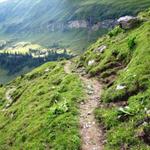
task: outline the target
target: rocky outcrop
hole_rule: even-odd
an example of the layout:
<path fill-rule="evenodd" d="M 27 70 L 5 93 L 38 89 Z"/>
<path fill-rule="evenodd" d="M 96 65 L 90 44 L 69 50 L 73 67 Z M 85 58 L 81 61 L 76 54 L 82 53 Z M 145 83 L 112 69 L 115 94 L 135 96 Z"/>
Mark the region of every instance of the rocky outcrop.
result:
<path fill-rule="evenodd" d="M 89 29 L 93 31 L 96 31 L 103 28 L 105 29 L 109 28 L 113 28 L 117 23 L 115 20 L 109 19 L 110 20 L 106 20 L 99 22 L 94 23 L 96 24 L 90 24 L 88 21 L 84 20 L 72 20 L 68 22 L 65 23 L 61 22 L 49 21 L 46 25 L 42 25 L 40 30 L 42 31 L 42 29 L 46 27 L 47 30 L 52 32 L 60 30 L 63 31 L 69 29 L 76 29 L 85 28 Z"/>
<path fill-rule="evenodd" d="M 100 28 L 113 28 L 117 23 L 117 21 L 112 19 L 108 19 L 106 20 L 105 20 L 101 22 L 100 23 Z"/>
<path fill-rule="evenodd" d="M 66 24 L 62 22 L 59 22 L 51 21 L 49 22 L 48 22 L 46 26 L 47 30 L 53 32 L 59 30 L 63 31 L 66 27 Z M 42 28 L 45 28 L 45 26 L 44 24 Z"/>
<path fill-rule="evenodd" d="M 129 16 L 126 16 L 119 18 L 117 21 L 121 28 L 125 29 L 129 29 L 133 28 L 138 25 L 138 24 L 140 21 L 137 17 Z"/>
<path fill-rule="evenodd" d="M 87 28 L 88 26 L 88 22 L 84 20 L 75 20 L 73 21 L 69 21 L 68 23 L 68 27 L 71 28 Z"/>
<path fill-rule="evenodd" d="M 108 29 L 109 28 L 113 28 L 117 23 L 117 21 L 112 19 L 107 19 L 109 20 L 103 20 L 105 21 L 98 22 L 94 24 L 89 25 L 91 24 L 87 21 L 85 20 L 76 20 L 68 22 L 68 27 L 71 28 L 90 28 L 94 31 L 96 31 L 102 28 Z"/>
<path fill-rule="evenodd" d="M 102 53 L 106 50 L 104 49 L 107 49 L 107 46 L 105 45 L 103 45 L 99 47 L 94 50 L 95 52 L 99 52 Z"/>

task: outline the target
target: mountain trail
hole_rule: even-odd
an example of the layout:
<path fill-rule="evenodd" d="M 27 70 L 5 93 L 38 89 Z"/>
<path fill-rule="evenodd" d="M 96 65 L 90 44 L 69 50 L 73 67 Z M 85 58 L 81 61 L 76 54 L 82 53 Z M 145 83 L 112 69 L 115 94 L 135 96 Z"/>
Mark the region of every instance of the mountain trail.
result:
<path fill-rule="evenodd" d="M 101 85 L 97 80 L 84 76 L 80 76 L 80 79 L 83 81 L 87 96 L 86 100 L 80 104 L 80 132 L 82 139 L 82 145 L 81 150 L 103 150 L 103 145 L 104 141 L 103 136 L 103 131 L 96 121 L 94 113 L 95 108 L 97 108 L 99 104 L 100 97 Z M 66 64 L 64 67 L 65 72 L 69 74 L 71 73 L 71 68 L 70 70 L 71 62 L 69 61 L 68 60 Z"/>

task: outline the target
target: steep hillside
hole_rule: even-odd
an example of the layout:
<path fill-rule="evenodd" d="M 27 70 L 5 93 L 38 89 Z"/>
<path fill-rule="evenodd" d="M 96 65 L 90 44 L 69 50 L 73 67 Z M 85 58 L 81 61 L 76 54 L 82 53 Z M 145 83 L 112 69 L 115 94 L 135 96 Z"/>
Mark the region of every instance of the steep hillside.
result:
<path fill-rule="evenodd" d="M 63 62 L 59 63 L 48 63 L 40 67 L 28 74 L 20 77 L 15 80 L 6 86 L 5 87 L 1 86 L 0 89 L 0 147 L 1 150 L 5 149 L 9 150 L 22 148 L 23 149 L 50 149 L 61 150 L 79 149 L 80 145 L 79 126 L 79 120 L 78 122 L 79 113 L 77 108 L 78 104 L 82 99 L 83 95 L 82 85 L 80 81 L 77 76 L 73 74 L 69 75 L 65 73 L 63 67 L 64 63 Z"/>
<path fill-rule="evenodd" d="M 99 149 L 114 150 L 150 150 L 150 66 L 149 62 L 150 56 L 150 8 L 144 12 L 141 12 L 138 17 L 138 21 L 132 26 L 128 29 L 124 29 L 121 25 L 116 27 L 106 35 L 100 38 L 97 42 L 90 46 L 85 53 L 69 61 L 64 61 L 47 63 L 27 74 L 19 77 L 7 85 L 0 85 L 0 149 L 6 149 L 10 150 L 15 149 L 38 149 L 67 150 L 81 150 Z M 130 27 L 127 22 L 126 26 Z M 94 114 L 98 122 L 95 120 Z"/>
<path fill-rule="evenodd" d="M 18 25 L 19 28 L 23 30 L 23 28 L 32 27 L 34 28 L 38 26 L 39 28 L 39 25 L 47 23 L 51 21 L 55 21 L 60 22 L 58 21 L 66 22 L 70 20 L 80 20 L 78 19 L 88 20 L 90 16 L 94 19 L 91 19 L 95 21 L 100 21 L 106 19 L 115 19 L 119 17 L 120 16 L 127 14 L 135 14 L 141 10 L 149 6 L 150 6 L 150 2 L 147 0 L 141 1 L 137 0 L 133 0 L 132 2 L 128 0 L 125 0 L 120 2 L 116 0 L 106 0 L 102 1 L 96 0 L 81 0 L 83 1 L 78 0 L 72 1 L 74 0 L 38 0 L 35 2 L 30 1 L 32 0 L 20 0 L 22 1 L 16 0 L 8 0 L 4 3 L 0 4 L 1 12 L 2 16 L 1 22 L 5 22 L 7 26 L 8 25 L 12 25 L 12 27 Z M 108 9 L 106 11 L 106 8 L 110 8 Z"/>
<path fill-rule="evenodd" d="M 90 75 L 89 76 L 97 78 L 104 86 L 103 92 L 100 105 L 95 112 L 97 118 L 105 127 L 106 137 L 105 148 L 109 150 L 131 149 L 132 150 L 148 150 L 150 143 L 150 80 L 150 67 L 149 63 L 150 55 L 150 10 L 145 11 L 147 12 L 140 13 L 140 17 L 148 21 L 139 24 L 139 26 L 129 30 L 124 30 L 119 27 L 117 27 L 113 30 L 107 35 L 99 39 L 96 43 L 91 46 L 87 52 L 80 57 L 77 61 L 78 65 L 76 66 Z"/>
<path fill-rule="evenodd" d="M 133 1 L 127 0 L 122 1 L 114 0 L 105 0 L 101 1 L 97 0 L 74 0 L 76 1 L 70 0 L 38 0 L 33 2 L 32 0 L 8 0 L 5 2 L 0 4 L 0 28 L 1 38 L 20 40 L 34 41 L 47 46 L 51 46 L 56 42 L 62 47 L 70 47 L 73 49 L 81 51 L 83 48 L 87 47 L 89 43 L 96 40 L 96 38 L 106 32 L 103 28 L 103 24 L 100 28 L 99 32 L 93 32 L 92 36 L 90 31 L 89 33 L 89 28 L 95 24 L 99 25 L 97 23 L 104 20 L 113 19 L 119 18 L 117 17 L 127 14 L 135 14 L 141 10 L 150 6 L 149 0 L 145 0 L 141 1 L 137 0 L 131 0 Z M 70 21 L 83 21 L 85 22 L 73 22 L 74 26 L 87 27 L 83 30 L 73 29 L 67 28 L 71 24 Z M 110 20 L 104 23 L 105 29 L 111 24 Z"/>

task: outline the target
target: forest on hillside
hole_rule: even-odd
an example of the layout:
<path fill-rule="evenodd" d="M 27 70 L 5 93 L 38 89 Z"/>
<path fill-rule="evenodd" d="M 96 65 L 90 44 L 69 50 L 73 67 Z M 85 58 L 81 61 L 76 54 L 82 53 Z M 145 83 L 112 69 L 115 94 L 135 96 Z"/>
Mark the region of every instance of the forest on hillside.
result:
<path fill-rule="evenodd" d="M 27 67 L 30 68 L 34 68 L 39 66 L 43 64 L 44 63 L 51 61 L 59 61 L 59 60 L 72 58 L 73 56 L 69 54 L 64 51 L 64 53 L 59 53 L 51 51 L 52 52 L 49 52 L 47 56 L 43 57 L 33 57 L 30 53 L 25 54 L 21 54 L 13 53 L 15 54 L 7 53 L 0 53 L 0 67 L 6 70 L 8 70 L 8 74 L 12 75 L 13 74 L 20 72 L 23 68 Z"/>

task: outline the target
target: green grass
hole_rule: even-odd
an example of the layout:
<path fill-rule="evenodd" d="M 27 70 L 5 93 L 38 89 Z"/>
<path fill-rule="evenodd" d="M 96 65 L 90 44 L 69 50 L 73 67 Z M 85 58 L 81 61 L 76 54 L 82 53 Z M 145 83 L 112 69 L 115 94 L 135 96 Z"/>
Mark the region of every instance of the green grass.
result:
<path fill-rule="evenodd" d="M 23 76 L 19 77 L 6 86 L 0 88 L 0 110 L 4 109 L 8 101 L 5 96 L 6 92 L 10 87 L 14 87 L 17 89 L 11 95 L 14 102 L 5 112 L 0 111 L 0 149 L 7 149 L 13 150 L 22 148 L 27 150 L 30 149 L 41 149 L 64 150 L 76 150 L 80 148 L 79 121 L 78 103 L 81 101 L 83 96 L 82 85 L 78 77 L 72 74 L 68 75 L 64 72 L 63 66 L 64 64 L 63 62 L 57 63 L 51 62 L 53 63 L 48 63 L 34 70 L 30 73 Z"/>
<path fill-rule="evenodd" d="M 9 78 L 11 77 L 7 75 L 8 72 L 6 70 L 2 69 L 0 69 L 0 83 L 4 83 L 8 81 L 8 80 L 12 80 Z"/>
<path fill-rule="evenodd" d="M 127 14 L 131 14 L 135 15 L 138 12 L 144 9 L 149 7 L 150 5 L 150 4 L 149 0 L 140 1 L 138 0 L 131 0 L 133 1 L 127 0 L 120 0 L 122 1 L 114 0 L 105 0 L 101 1 L 97 0 L 89 0 L 87 1 L 85 0 L 81 2 L 81 9 L 79 6 L 79 10 L 76 12 L 80 12 L 76 14 L 84 16 L 86 17 L 90 15 L 88 14 L 92 14 L 93 17 L 95 17 L 95 19 L 103 19 L 114 18 L 118 18 L 120 16 Z M 90 13 L 93 12 L 94 10 L 94 13 Z M 81 11 L 81 15 L 80 13 Z M 107 9 L 108 8 L 110 9 Z"/>
<path fill-rule="evenodd" d="M 92 76 L 96 77 L 104 83 L 104 88 L 101 99 L 105 107 L 103 108 L 97 108 L 95 112 L 96 117 L 106 128 L 106 139 L 107 141 L 105 145 L 105 150 L 119 150 L 124 147 L 133 150 L 147 150 L 150 148 L 147 139 L 150 133 L 148 120 L 143 123 L 146 118 L 149 118 L 150 102 L 149 104 L 150 96 L 150 67 L 149 63 L 150 55 L 150 22 L 146 21 L 141 24 L 137 27 L 133 29 L 125 31 L 121 30 L 117 27 L 107 35 L 100 39 L 94 44 L 90 47 L 88 51 L 83 54 L 80 58 L 76 60 L 77 64 L 77 67 L 85 67 L 87 73 Z M 150 15 L 149 10 L 145 12 L 140 13 L 140 18 L 142 15 L 144 20 L 149 20 Z M 97 52 L 96 53 L 96 49 L 103 45 L 108 46 L 103 53 Z M 115 104 L 118 102 L 120 103 L 122 102 L 126 103 L 126 106 L 112 106 L 112 103 Z M 96 62 L 90 66 L 88 64 L 89 60 L 93 60 Z M 139 137 L 143 132 L 146 136 Z M 122 89 L 118 89 L 118 86 L 124 87 Z M 106 107 L 109 103 L 110 107 Z M 142 121 L 139 125 L 138 123 Z"/>
<path fill-rule="evenodd" d="M 150 67 L 149 63 L 150 57 L 150 34 L 149 9 L 145 12 L 140 13 L 140 16 L 146 20 L 134 29 L 125 31 L 117 27 L 107 35 L 99 39 L 95 44 L 91 45 L 87 51 L 80 57 L 76 59 L 76 67 L 84 67 L 86 71 L 89 75 L 97 78 L 104 83 L 104 88 L 101 99 L 104 108 L 96 108 L 95 113 L 97 120 L 104 125 L 106 129 L 106 137 L 105 150 L 120 150 L 121 148 L 135 150 L 149 150 L 148 140 L 150 133 L 150 126 L 145 119 L 150 117 L 149 111 L 150 109 L 150 79 Z M 8 103 L 5 96 L 10 87 L 15 87 L 16 89 L 11 96 L 14 101 L 8 109 L 4 111 L 0 111 L 0 149 L 16 150 L 17 149 L 40 149 L 65 150 L 76 150 L 80 149 L 79 120 L 79 114 L 78 103 L 84 98 L 84 94 L 82 84 L 77 75 L 65 73 L 63 67 L 65 62 L 60 62 L 56 63 L 52 62 L 44 65 L 23 76 L 19 77 L 6 86 L 0 86 L 0 110 L 4 109 Z M 97 49 L 101 46 L 107 46 L 103 53 L 98 52 Z M 118 101 L 120 103 L 125 102 L 127 106 L 117 106 Z M 88 64 L 90 60 L 94 60 L 93 64 L 89 66 Z M 121 85 L 123 89 L 116 89 Z M 104 107 L 109 104 L 111 107 Z M 112 103 L 117 105 L 112 106 Z"/>
<path fill-rule="evenodd" d="M 23 70 L 19 72 L 14 74 L 9 74 L 8 70 L 7 70 L 0 68 L 0 84 L 5 84 L 10 82 L 16 78 L 17 77 L 32 70 L 34 68 L 30 68 L 26 67 L 21 69 Z"/>

